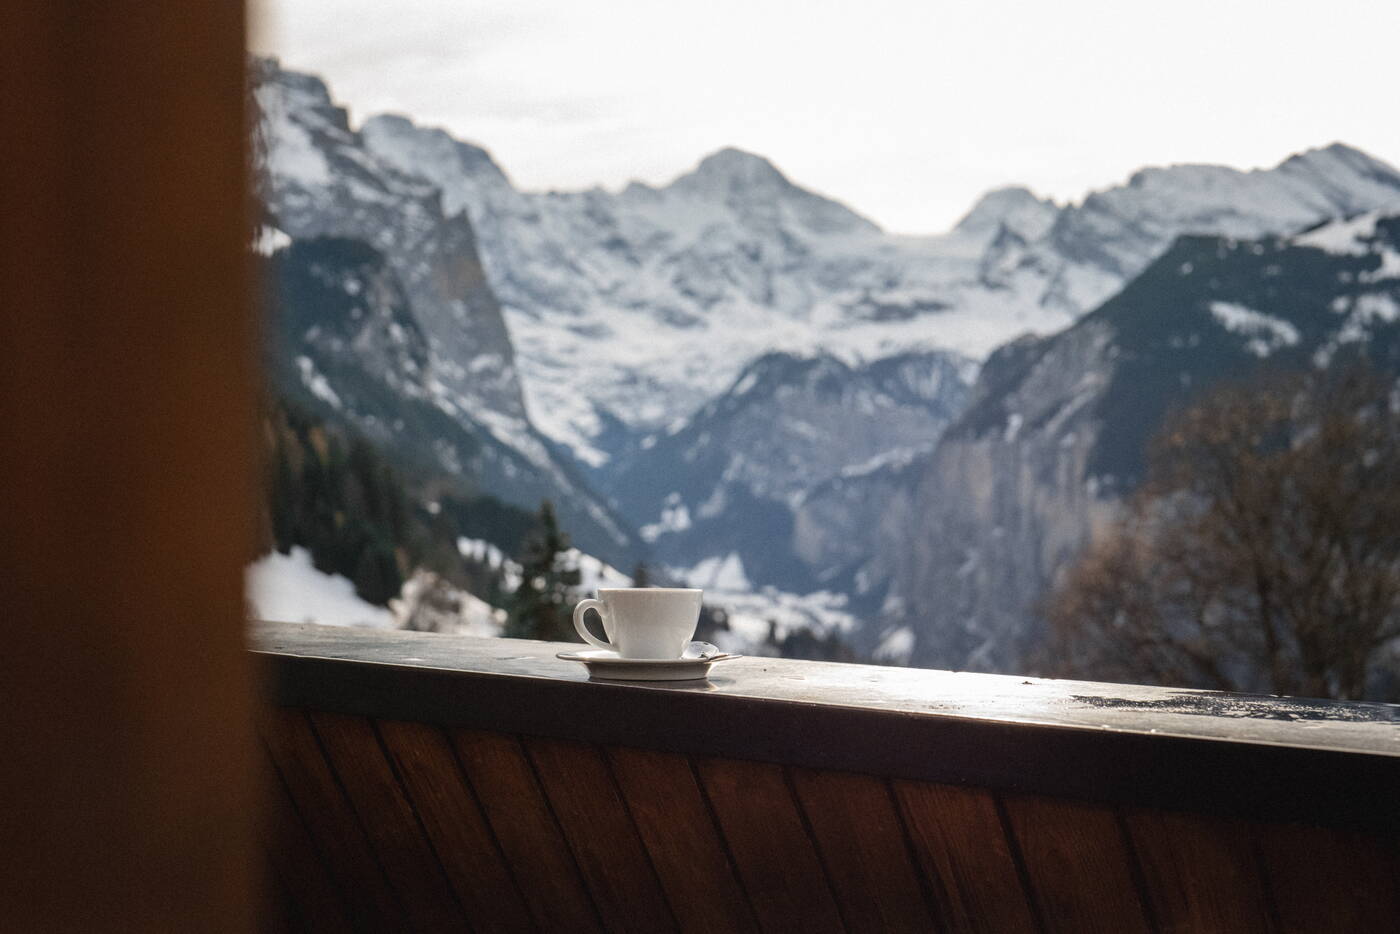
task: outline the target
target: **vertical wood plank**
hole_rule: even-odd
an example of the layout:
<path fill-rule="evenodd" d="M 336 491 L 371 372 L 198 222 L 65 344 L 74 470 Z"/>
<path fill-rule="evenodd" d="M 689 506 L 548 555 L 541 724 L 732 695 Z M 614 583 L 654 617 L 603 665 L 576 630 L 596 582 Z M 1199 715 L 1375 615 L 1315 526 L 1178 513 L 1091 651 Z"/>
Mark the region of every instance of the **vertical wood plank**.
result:
<path fill-rule="evenodd" d="M 988 790 L 900 780 L 891 783 L 923 872 L 936 883 L 942 920 L 951 931 L 990 934 L 1024 934 L 1038 930 L 1028 895 L 1023 885 L 992 794 Z"/>
<path fill-rule="evenodd" d="M 927 932 L 935 929 L 934 919 L 899 818 L 884 780 L 861 774 L 790 767 L 789 771 L 796 793 L 825 862 L 848 929 Z"/>
<path fill-rule="evenodd" d="M 261 888 L 260 906 L 257 912 L 257 930 L 266 934 L 300 934 L 308 929 L 303 922 L 291 891 L 274 866 L 269 863 L 264 866 Z"/>
<path fill-rule="evenodd" d="M 334 773 L 339 779 L 393 888 L 399 893 L 405 920 L 412 928 L 427 932 L 470 930 L 412 808 L 391 769 L 370 721 L 364 718 L 316 711 L 309 716 Z"/>
<path fill-rule="evenodd" d="M 516 882 L 510 872 L 471 789 L 467 785 L 444 733 L 436 727 L 419 723 L 380 720 L 376 725 L 383 743 L 449 879 L 474 928 L 483 931 L 531 931 L 535 929 Z"/>
<path fill-rule="evenodd" d="M 268 757 L 265 779 L 266 824 L 263 835 L 266 851 L 276 874 L 285 887 L 287 896 L 295 906 L 297 915 L 314 922 L 316 930 L 337 933 L 353 930 L 343 898 L 306 830 L 281 778 Z"/>
<path fill-rule="evenodd" d="M 624 747 L 609 747 L 606 751 L 612 770 L 661 882 L 681 930 L 690 934 L 720 931 L 743 933 L 757 931 L 753 915 L 687 758 L 679 755 Z"/>
<path fill-rule="evenodd" d="M 1397 891 L 1400 869 L 1397 865 L 1394 842 L 1363 834 L 1295 825 L 1257 825 L 1257 839 L 1280 925 L 1284 932 L 1347 931 L 1393 931 L 1400 925 L 1400 895 Z"/>
<path fill-rule="evenodd" d="M 556 821 L 517 740 L 509 735 L 455 728 L 448 735 L 485 812 L 488 821 L 512 869 L 533 917 L 541 931 L 601 931 L 598 915 Z"/>
<path fill-rule="evenodd" d="M 843 923 L 815 847 L 806 830 L 780 766 L 767 763 L 701 757 L 695 764 L 763 931 L 834 932 L 843 930 Z"/>
<path fill-rule="evenodd" d="M 534 737 L 522 741 L 601 916 L 608 931 L 662 932 L 676 930 L 676 925 L 648 855 L 598 748 L 584 742 Z"/>
<path fill-rule="evenodd" d="M 296 808 L 346 902 L 353 921 L 362 929 L 392 930 L 402 925 L 403 911 L 376 858 L 353 810 L 333 775 L 303 711 L 276 708 L 264 714 L 262 734 Z"/>
<path fill-rule="evenodd" d="M 1013 832 L 1020 849 L 1042 920 L 1050 931 L 1121 934 L 1151 930 L 1134 875 L 1132 860 L 1113 810 L 1103 806 L 1043 797 L 1008 795 L 1003 799 Z"/>
<path fill-rule="evenodd" d="M 1262 932 L 1271 930 L 1269 911 L 1248 825 L 1225 819 L 1133 808 L 1125 813 L 1125 821 L 1142 867 L 1145 885 L 1161 932 Z"/>

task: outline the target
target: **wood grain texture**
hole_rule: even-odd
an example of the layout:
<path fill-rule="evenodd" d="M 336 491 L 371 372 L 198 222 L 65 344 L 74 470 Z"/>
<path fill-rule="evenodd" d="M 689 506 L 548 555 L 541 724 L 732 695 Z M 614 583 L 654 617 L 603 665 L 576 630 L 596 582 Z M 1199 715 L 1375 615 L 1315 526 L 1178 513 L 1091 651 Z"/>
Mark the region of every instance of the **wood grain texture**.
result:
<path fill-rule="evenodd" d="M 1141 866 L 1148 898 L 1160 931 L 1168 934 L 1202 932 L 1266 932 L 1272 929 L 1266 894 L 1247 825 L 1237 821 L 1209 819 L 1195 815 L 1133 809 L 1124 813 L 1125 822 Z"/>
<path fill-rule="evenodd" d="M 468 724 L 477 712 L 454 702 L 476 695 L 474 685 L 533 689 L 540 697 L 566 696 L 575 707 L 531 705 L 513 709 L 482 699 L 501 731 L 513 722 L 521 733 L 591 739 L 585 732 L 650 730 L 651 710 L 754 710 L 762 705 L 731 706 L 731 701 L 788 702 L 766 705 L 770 711 L 786 706 L 790 722 L 820 720 L 842 728 L 851 709 L 894 716 L 860 719 L 862 724 L 907 720 L 913 723 L 949 726 L 948 720 L 1016 726 L 1010 735 L 1037 737 L 1051 731 L 1066 743 L 1078 739 L 1140 755 L 1151 749 L 1187 750 L 1205 756 L 1216 746 L 1177 743 L 1178 738 L 1225 740 L 1225 746 L 1248 745 L 1248 752 L 1264 758 L 1274 746 L 1360 752 L 1384 759 L 1400 728 L 1393 705 L 1232 694 L 1210 691 L 764 657 L 739 658 L 716 667 L 710 682 L 591 682 L 579 664 L 558 659 L 555 653 L 577 649 L 577 644 L 286 623 L 262 622 L 253 629 L 253 648 L 281 666 L 305 673 L 314 661 L 358 661 L 372 664 L 333 666 L 340 677 L 303 681 L 300 686 L 327 702 L 352 700 L 348 688 L 361 689 L 362 697 L 384 705 L 419 702 L 432 707 L 438 722 Z M 752 727 L 737 732 L 722 722 L 671 723 L 696 738 L 751 740 Z M 426 689 L 417 696 L 392 697 L 375 688 L 406 673 Z M 632 715 L 607 723 L 594 723 L 590 717 L 610 700 L 632 707 Z M 982 757 L 1020 762 L 1026 749 L 981 749 Z M 567 733 L 523 728 L 525 723 L 566 725 Z M 938 753 L 961 760 L 977 750 L 946 748 Z M 782 748 L 802 745 L 809 737 L 792 737 Z M 1155 777 L 1138 775 L 1140 785 Z"/>
<path fill-rule="evenodd" d="M 8 931 L 248 931 L 258 900 L 252 671 L 246 651 L 243 567 L 253 552 L 254 500 L 255 326 L 247 250 L 244 98 L 245 20 L 243 0 L 210 0 L 195 11 L 183 0 L 0 2 L 0 126 L 5 127 L 0 188 L 0 579 L 4 597 L 0 626 L 13 648 L 0 654 L 0 920 Z"/>
<path fill-rule="evenodd" d="M 780 765 L 731 759 L 697 758 L 696 764 L 703 788 L 711 804 L 762 929 L 767 932 L 836 932 L 845 929 L 824 869 Z"/>
<path fill-rule="evenodd" d="M 286 899 L 294 906 L 295 917 L 316 919 L 316 929 L 336 934 L 353 930 L 343 898 L 310 836 L 270 758 L 264 757 L 267 764 L 264 772 L 265 802 L 264 848 Z M 304 927 L 298 920 L 296 927 Z"/>
<path fill-rule="evenodd" d="M 988 790 L 895 780 L 891 785 L 910 835 L 918 865 L 935 886 L 940 917 L 948 930 L 978 934 L 1020 934 L 1037 930 L 1032 907 L 1010 850 L 993 795 Z"/>
<path fill-rule="evenodd" d="M 516 737 L 481 731 L 453 729 L 448 735 L 526 900 L 527 905 L 540 931 L 602 931 L 600 918 L 558 824 Z"/>
<path fill-rule="evenodd" d="M 1048 931 L 1120 934 L 1151 931 L 1147 909 L 1138 890 L 1133 863 L 1115 812 L 1105 806 L 1041 797 L 1007 795 L 1002 797 L 1015 842 L 1022 855 L 1039 914 Z"/>
<path fill-rule="evenodd" d="M 265 871 L 261 886 L 260 904 L 256 913 L 257 921 L 257 930 L 266 934 L 301 934 L 308 929 L 301 916 L 291 889 L 272 865 L 264 866 Z"/>
<path fill-rule="evenodd" d="M 389 882 L 401 898 L 404 926 L 424 932 L 468 931 L 469 926 L 414 811 L 381 748 L 372 723 L 364 718 L 313 711 L 309 717 L 332 769 L 347 794 Z"/>
<path fill-rule="evenodd" d="M 336 930 L 402 930 L 410 913 L 419 928 L 446 929 L 429 907 L 453 920 L 452 893 L 476 930 L 802 931 L 943 930 L 958 932 L 1384 931 L 1399 912 L 1395 842 L 1385 837 L 1293 825 L 1262 825 L 1198 815 L 1112 807 L 1033 795 L 995 795 L 989 791 L 717 758 L 690 759 L 670 753 L 388 721 L 282 711 L 270 715 L 265 732 L 285 790 L 272 826 L 280 828 L 272 857 L 287 910 L 267 913 L 268 924 Z M 420 900 L 413 914 L 402 902 Z"/>
<path fill-rule="evenodd" d="M 254 636 L 279 704 L 525 735 L 538 735 L 720 758 L 744 759 L 1141 807 L 1400 832 L 1400 796 L 1371 795 L 1370 789 L 1400 785 L 1400 723 L 1391 705 L 1248 697 L 1157 688 L 763 658 L 728 661 L 709 684 L 588 681 L 580 666 L 553 657 L 565 645 L 394 631 L 353 632 L 327 627 L 263 624 Z"/>
<path fill-rule="evenodd" d="M 403 909 L 390 886 L 354 811 L 329 767 L 304 712 L 290 709 L 269 710 L 264 719 L 262 733 L 297 811 L 344 898 L 351 918 L 362 930 L 391 929 L 401 925 Z"/>
<path fill-rule="evenodd" d="M 1294 825 L 1261 825 L 1256 828 L 1257 839 L 1280 929 L 1284 932 L 1351 931 L 1394 931 L 1400 918 L 1400 875 L 1394 839 Z M 1395 789 L 1386 789 L 1384 793 L 1393 794 Z"/>
<path fill-rule="evenodd" d="M 481 931 L 529 931 L 536 930 L 516 882 L 442 731 L 430 725 L 387 720 L 376 723 L 381 739 L 448 878 L 474 928 Z"/>
<path fill-rule="evenodd" d="M 625 747 L 608 747 L 606 756 L 682 932 L 692 934 L 721 930 L 743 934 L 757 930 L 752 910 L 740 885 L 688 759 L 678 755 Z"/>
<path fill-rule="evenodd" d="M 607 929 L 611 932 L 675 932 L 677 926 L 650 859 L 599 749 L 589 743 L 525 737 L 524 746 Z"/>
<path fill-rule="evenodd" d="M 821 853 L 847 928 L 852 930 L 929 932 L 936 929 L 931 908 L 933 900 L 911 859 L 910 846 L 886 783 L 879 778 L 853 773 L 791 768 L 789 772 L 796 795 Z"/>

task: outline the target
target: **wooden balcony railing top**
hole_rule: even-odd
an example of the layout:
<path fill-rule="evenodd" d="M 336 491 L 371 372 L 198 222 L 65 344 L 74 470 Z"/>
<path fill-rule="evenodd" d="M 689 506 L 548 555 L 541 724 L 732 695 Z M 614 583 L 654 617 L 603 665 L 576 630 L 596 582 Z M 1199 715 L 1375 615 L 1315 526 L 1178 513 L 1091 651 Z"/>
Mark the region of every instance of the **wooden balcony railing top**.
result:
<path fill-rule="evenodd" d="M 1400 788 L 1400 705 L 1338 702 L 1127 685 L 754 657 L 718 664 L 708 682 L 591 682 L 581 665 L 554 658 L 574 645 L 292 624 L 261 624 L 253 633 L 254 650 L 270 660 L 275 697 L 281 705 L 662 749 L 876 773 L 900 777 L 1186 809 L 1400 828 L 1400 795 L 1374 795 L 1381 788 Z"/>
<path fill-rule="evenodd" d="M 716 666 L 708 683 L 590 682 L 581 666 L 554 658 L 558 644 L 262 623 L 251 633 L 274 707 L 262 726 L 282 806 L 270 848 L 291 928 L 427 929 L 542 930 L 1360 931 L 1385 929 L 1400 912 L 1400 707 L 751 657 Z"/>

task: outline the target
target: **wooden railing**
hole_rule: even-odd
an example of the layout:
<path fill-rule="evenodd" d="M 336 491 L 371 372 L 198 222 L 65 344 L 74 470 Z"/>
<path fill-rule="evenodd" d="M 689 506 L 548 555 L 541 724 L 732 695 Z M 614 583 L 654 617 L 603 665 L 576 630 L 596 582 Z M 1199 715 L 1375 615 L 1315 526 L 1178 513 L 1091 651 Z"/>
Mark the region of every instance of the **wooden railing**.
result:
<path fill-rule="evenodd" d="M 556 644 L 263 623 L 253 633 L 271 702 L 262 726 L 275 805 L 266 838 L 279 910 L 269 926 L 297 930 L 820 931 L 1387 931 L 1400 919 L 1400 707 L 1346 704 L 1102 684 L 753 658 L 717 665 L 710 683 L 591 683 L 580 666 L 555 659 Z"/>

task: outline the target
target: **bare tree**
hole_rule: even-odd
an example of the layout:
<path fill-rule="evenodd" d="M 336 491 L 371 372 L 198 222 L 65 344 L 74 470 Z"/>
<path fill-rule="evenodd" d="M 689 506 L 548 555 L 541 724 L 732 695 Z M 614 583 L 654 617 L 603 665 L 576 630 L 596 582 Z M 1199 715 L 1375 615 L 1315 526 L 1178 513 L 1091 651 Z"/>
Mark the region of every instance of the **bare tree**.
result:
<path fill-rule="evenodd" d="M 1226 689 L 1356 699 L 1364 696 L 1386 651 L 1400 636 L 1400 416 L 1389 384 L 1359 366 L 1332 375 L 1270 379 L 1218 388 L 1169 420 L 1151 446 L 1147 480 L 1114 526 L 1089 548 L 1047 602 L 1055 667 L 1061 674 Z"/>

